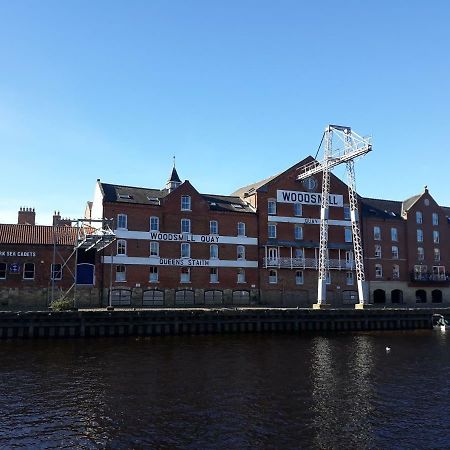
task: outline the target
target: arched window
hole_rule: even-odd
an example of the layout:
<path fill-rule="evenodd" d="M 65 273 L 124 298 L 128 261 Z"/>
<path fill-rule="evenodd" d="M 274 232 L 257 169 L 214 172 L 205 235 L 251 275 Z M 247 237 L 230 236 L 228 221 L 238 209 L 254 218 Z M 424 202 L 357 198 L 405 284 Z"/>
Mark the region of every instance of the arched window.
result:
<path fill-rule="evenodd" d="M 400 304 L 403 303 L 403 293 L 400 289 L 396 289 L 391 291 L 391 302 Z"/>
<path fill-rule="evenodd" d="M 442 303 L 443 300 L 442 291 L 438 289 L 436 289 L 431 292 L 432 302 L 433 303 Z"/>
<path fill-rule="evenodd" d="M 277 271 L 272 269 L 272 270 L 269 271 L 269 283 L 272 284 L 277 284 Z"/>
<path fill-rule="evenodd" d="M 195 300 L 195 296 L 194 291 L 190 290 L 188 290 L 182 289 L 184 290 L 180 290 L 176 291 L 175 298 L 175 304 L 178 305 L 193 305 Z"/>
<path fill-rule="evenodd" d="M 241 290 L 235 290 L 237 291 L 233 291 L 232 298 L 233 304 L 249 304 L 250 302 L 250 293 L 249 291 Z"/>
<path fill-rule="evenodd" d="M 223 302 L 223 292 L 220 290 L 209 290 L 205 291 L 204 296 L 205 304 L 211 305 L 218 304 L 222 304 Z"/>
<path fill-rule="evenodd" d="M 416 290 L 416 303 L 426 303 L 427 301 L 427 295 L 425 290 L 419 289 L 421 290 Z"/>
<path fill-rule="evenodd" d="M 127 289 L 115 289 L 111 291 L 111 305 L 116 306 L 127 306 L 131 304 L 131 290 Z"/>
<path fill-rule="evenodd" d="M 164 306 L 164 291 L 160 290 L 147 290 L 143 292 L 143 306 L 148 306 L 150 307 L 155 306 Z"/>
<path fill-rule="evenodd" d="M 374 300 L 374 303 L 384 303 L 386 302 L 386 298 L 385 291 L 381 289 L 376 289 L 374 292 L 373 296 Z"/>

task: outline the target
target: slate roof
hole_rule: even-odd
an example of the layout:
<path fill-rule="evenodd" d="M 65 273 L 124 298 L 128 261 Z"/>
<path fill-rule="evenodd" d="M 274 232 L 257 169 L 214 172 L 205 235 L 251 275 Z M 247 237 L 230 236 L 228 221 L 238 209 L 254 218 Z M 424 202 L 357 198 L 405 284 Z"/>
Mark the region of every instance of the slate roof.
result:
<path fill-rule="evenodd" d="M 387 218 L 392 219 L 402 219 L 402 202 L 398 201 L 379 199 L 368 198 L 360 197 L 362 205 L 362 216 L 374 216 L 379 217 L 385 219 Z"/>
<path fill-rule="evenodd" d="M 159 205 L 161 200 L 169 194 L 169 191 L 165 189 L 155 189 L 136 187 L 109 184 L 105 183 L 101 183 L 101 187 L 103 191 L 105 201 L 115 203 L 128 203 L 150 205 Z M 209 204 L 210 210 L 254 213 L 253 208 L 237 196 L 228 196 L 209 194 L 200 194 Z"/>
<path fill-rule="evenodd" d="M 58 227 L 39 225 L 7 224 L 0 224 L 0 244 L 4 244 L 53 245 L 54 241 L 54 230 L 55 232 L 55 236 L 59 245 L 73 245 L 77 237 L 77 229 L 73 227 L 63 226 Z"/>
<path fill-rule="evenodd" d="M 169 180 L 168 181 L 176 182 L 180 182 L 181 184 L 181 181 L 179 177 L 175 167 L 174 166 Z"/>

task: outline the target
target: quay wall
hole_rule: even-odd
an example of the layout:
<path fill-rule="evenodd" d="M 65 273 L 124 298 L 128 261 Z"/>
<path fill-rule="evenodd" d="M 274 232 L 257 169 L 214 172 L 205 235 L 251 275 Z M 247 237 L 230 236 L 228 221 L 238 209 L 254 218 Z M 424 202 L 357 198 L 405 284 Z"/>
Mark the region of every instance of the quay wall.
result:
<path fill-rule="evenodd" d="M 46 311 L 34 312 L 0 312 L 0 339 L 19 338 L 97 337 L 104 336 L 152 336 L 263 332 L 276 333 L 331 332 L 382 330 L 431 329 L 431 314 L 438 313 L 448 316 L 450 309 L 383 309 L 345 310 L 320 310 L 289 308 L 210 308 L 206 309 L 113 310 L 85 310 L 61 312 Z"/>

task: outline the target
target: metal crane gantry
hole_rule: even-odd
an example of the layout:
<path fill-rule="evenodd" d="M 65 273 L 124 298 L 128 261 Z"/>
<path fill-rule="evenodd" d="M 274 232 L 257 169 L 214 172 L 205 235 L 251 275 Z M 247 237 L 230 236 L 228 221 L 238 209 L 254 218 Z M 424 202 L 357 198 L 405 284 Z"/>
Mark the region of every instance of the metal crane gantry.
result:
<path fill-rule="evenodd" d="M 329 268 L 328 247 L 328 226 L 329 210 L 330 176 L 331 169 L 341 164 L 346 163 L 352 236 L 359 302 L 355 307 L 360 308 L 369 303 L 369 295 L 367 283 L 365 279 L 362 244 L 359 223 L 358 206 L 355 179 L 354 162 L 356 158 L 365 155 L 373 149 L 369 138 L 360 136 L 347 126 L 327 125 L 321 143 L 324 147 L 324 159 L 320 162 L 316 160 L 299 168 L 298 180 L 302 180 L 321 172 L 322 176 L 322 188 L 320 222 L 320 240 L 318 272 L 318 290 L 317 303 L 314 307 L 319 308 L 326 305 L 326 281 Z M 340 148 L 333 147 L 337 141 L 341 144 Z"/>

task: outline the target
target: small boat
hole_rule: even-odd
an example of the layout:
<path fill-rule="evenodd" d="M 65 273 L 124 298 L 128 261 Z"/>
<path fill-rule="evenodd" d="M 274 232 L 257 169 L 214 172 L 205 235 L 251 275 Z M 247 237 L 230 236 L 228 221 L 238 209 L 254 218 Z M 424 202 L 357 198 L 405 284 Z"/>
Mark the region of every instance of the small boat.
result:
<path fill-rule="evenodd" d="M 449 330 L 450 332 L 450 326 L 449 322 L 445 319 L 443 315 L 439 314 L 433 314 L 432 319 L 432 323 L 433 329 L 438 330 L 445 331 Z"/>

